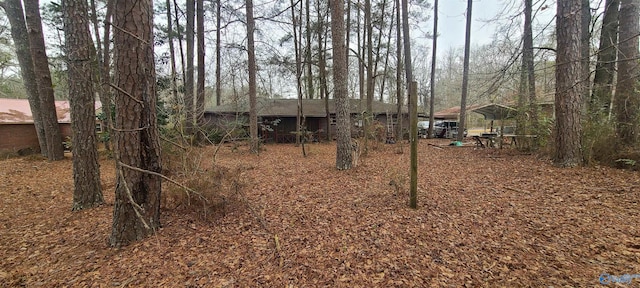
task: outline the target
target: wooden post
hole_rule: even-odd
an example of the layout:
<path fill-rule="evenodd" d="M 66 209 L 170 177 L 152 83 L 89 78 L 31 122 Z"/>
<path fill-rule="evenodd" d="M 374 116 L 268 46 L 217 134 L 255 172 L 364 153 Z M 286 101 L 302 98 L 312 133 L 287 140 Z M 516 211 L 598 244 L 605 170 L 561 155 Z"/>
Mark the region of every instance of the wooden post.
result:
<path fill-rule="evenodd" d="M 417 157 L 417 112 L 417 81 L 412 81 L 409 86 L 409 90 L 410 112 L 410 137 L 409 135 L 410 142 L 411 156 L 410 179 L 410 207 L 416 209 L 417 207 L 417 172 L 418 168 Z"/>

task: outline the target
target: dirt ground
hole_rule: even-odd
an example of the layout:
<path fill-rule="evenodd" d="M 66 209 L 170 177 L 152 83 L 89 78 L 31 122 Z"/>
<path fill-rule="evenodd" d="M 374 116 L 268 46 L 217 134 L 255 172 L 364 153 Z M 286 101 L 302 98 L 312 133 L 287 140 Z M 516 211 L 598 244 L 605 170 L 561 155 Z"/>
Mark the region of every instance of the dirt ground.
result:
<path fill-rule="evenodd" d="M 302 158 L 300 147 L 289 145 L 270 145 L 258 156 L 248 154 L 245 147 L 222 146 L 215 164 L 235 172 L 242 182 L 233 199 L 207 218 L 175 207 L 162 208 L 162 227 L 157 234 L 124 248 L 110 248 L 107 243 L 111 222 L 115 184 L 113 161 L 105 159 L 101 164 L 104 192 L 107 205 L 81 212 L 72 212 L 71 158 L 54 163 L 32 158 L 0 160 L 0 286 L 89 287 L 485 287 L 585 287 L 628 280 L 640 286 L 640 279 L 632 279 L 640 270 L 640 218 L 639 213 L 640 173 L 601 167 L 562 169 L 553 167 L 548 159 L 507 149 L 475 149 L 471 147 L 446 147 L 446 141 L 421 139 L 419 147 L 418 210 L 408 208 L 409 149 L 407 145 L 379 145 L 366 156 L 361 156 L 358 167 L 349 171 L 335 171 L 335 144 L 312 144 L 306 146 L 309 156 Z M 203 155 L 212 155 L 215 147 L 206 147 Z"/>

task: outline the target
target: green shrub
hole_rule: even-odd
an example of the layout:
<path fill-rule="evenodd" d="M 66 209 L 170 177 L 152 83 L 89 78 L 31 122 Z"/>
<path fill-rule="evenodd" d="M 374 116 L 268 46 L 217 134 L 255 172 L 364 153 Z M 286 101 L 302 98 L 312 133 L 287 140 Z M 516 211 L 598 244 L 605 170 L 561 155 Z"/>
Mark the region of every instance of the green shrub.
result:
<path fill-rule="evenodd" d="M 615 132 L 613 125 L 607 121 L 589 121 L 584 126 L 582 143 L 585 163 L 589 164 L 602 163 L 609 165 L 619 158 L 618 155 Z"/>

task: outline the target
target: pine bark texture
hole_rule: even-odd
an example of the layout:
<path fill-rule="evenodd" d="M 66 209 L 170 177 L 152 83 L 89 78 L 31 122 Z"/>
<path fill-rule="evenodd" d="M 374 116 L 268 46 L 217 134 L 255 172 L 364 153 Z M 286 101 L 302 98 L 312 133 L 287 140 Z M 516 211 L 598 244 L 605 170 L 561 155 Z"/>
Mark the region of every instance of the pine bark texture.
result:
<path fill-rule="evenodd" d="M 37 85 L 35 72 L 33 68 L 33 62 L 23 8 L 20 0 L 7 0 L 1 3 L 1 4 L 10 23 L 11 29 L 11 33 L 18 60 L 25 89 L 33 116 L 34 124 L 37 134 L 41 155 L 48 156 L 46 137 L 44 126 L 41 115 L 40 100 Z"/>
<path fill-rule="evenodd" d="M 116 93 L 115 94 L 116 114 L 114 134 L 117 168 L 117 180 L 112 229 L 110 240 L 112 246 L 123 246 L 153 233 L 160 227 L 160 207 L 161 177 L 148 172 L 161 173 L 161 164 L 158 129 L 156 115 L 156 89 L 153 47 L 153 8 L 151 0 L 116 0 L 117 11 L 114 16 L 114 40 Z"/>
<path fill-rule="evenodd" d="M 186 0 L 186 32 L 185 30 L 186 37 L 186 66 L 184 82 L 184 109 L 186 133 L 190 136 L 193 132 L 194 116 L 195 111 L 194 104 L 195 100 L 194 87 L 194 48 L 195 42 L 194 38 L 195 20 L 195 0 Z"/>
<path fill-rule="evenodd" d="M 25 16 L 28 32 L 31 51 L 36 79 L 40 100 L 40 106 L 42 121 L 45 132 L 47 147 L 47 157 L 50 161 L 54 161 L 64 159 L 64 153 L 61 134 L 57 119 L 53 86 L 46 52 L 43 32 L 38 0 L 24 0 L 24 6 Z"/>
<path fill-rule="evenodd" d="M 247 26 L 247 42 L 249 82 L 249 91 L 250 113 L 249 117 L 250 131 L 250 151 L 256 155 L 259 151 L 259 144 L 257 122 L 257 107 L 256 99 L 257 95 L 256 80 L 256 75 L 257 71 L 256 64 L 254 39 L 255 23 L 253 12 L 253 0 L 246 0 Z"/>
<path fill-rule="evenodd" d="M 195 116 L 198 126 L 202 123 L 204 117 L 205 103 L 205 43 L 204 39 L 205 35 L 204 28 L 204 0 L 197 0 L 196 10 L 197 36 L 197 75 Z"/>
<path fill-rule="evenodd" d="M 72 210 L 80 210 L 93 207 L 105 203 L 101 192 L 100 171 L 98 162 L 97 139 L 95 128 L 95 97 L 93 73 L 96 62 L 96 54 L 95 47 L 90 34 L 87 0 L 65 0 L 62 2 L 64 17 L 65 44 L 67 55 L 68 78 L 70 99 L 71 125 L 73 133 L 72 145 L 73 149 L 73 169 L 74 189 Z"/>
<path fill-rule="evenodd" d="M 413 81 L 413 72 L 411 46 L 411 42 L 409 21 L 408 0 L 401 0 L 403 38 L 404 55 L 404 66 L 407 86 Z M 418 103 L 409 103 L 409 105 L 415 105 Z"/>
<path fill-rule="evenodd" d="M 554 164 L 563 167 L 574 167 L 582 164 L 581 141 L 582 128 L 581 121 L 582 91 L 580 83 L 584 79 L 582 75 L 581 52 L 581 0 L 562 0 L 557 2 L 557 21 L 556 25 L 557 41 L 557 54 L 555 111 L 556 115 Z"/>
<path fill-rule="evenodd" d="M 591 115 L 600 115 L 601 120 L 608 116 L 611 106 L 612 95 L 615 75 L 617 51 L 616 47 L 618 39 L 618 20 L 620 0 L 606 0 L 604 15 L 601 32 L 594 79 L 590 104 L 590 111 Z"/>
<path fill-rule="evenodd" d="M 346 54 L 344 12 L 344 5 L 343 1 L 331 1 L 331 24 L 332 42 L 334 54 L 333 72 L 334 86 L 334 96 L 336 108 L 336 137 L 337 141 L 336 166 L 337 170 L 347 170 L 352 168 L 352 152 L 348 92 L 348 88 L 347 84 L 348 76 L 346 62 Z"/>
<path fill-rule="evenodd" d="M 615 107 L 617 123 L 617 132 L 622 144 L 627 145 L 637 145 L 639 140 L 640 128 L 640 55 L 639 49 L 640 29 L 639 16 L 640 18 L 640 0 L 622 0 L 619 15 L 620 17 L 618 53 L 618 73 L 615 100 Z"/>
<path fill-rule="evenodd" d="M 524 32 L 523 47 L 524 45 L 523 54 L 523 67 L 526 71 L 527 95 L 529 105 L 528 110 L 529 112 L 531 125 L 535 134 L 538 128 L 538 114 L 537 112 L 538 108 L 537 104 L 535 75 L 534 64 L 533 38 L 532 23 L 532 0 L 525 0 L 525 11 Z"/>

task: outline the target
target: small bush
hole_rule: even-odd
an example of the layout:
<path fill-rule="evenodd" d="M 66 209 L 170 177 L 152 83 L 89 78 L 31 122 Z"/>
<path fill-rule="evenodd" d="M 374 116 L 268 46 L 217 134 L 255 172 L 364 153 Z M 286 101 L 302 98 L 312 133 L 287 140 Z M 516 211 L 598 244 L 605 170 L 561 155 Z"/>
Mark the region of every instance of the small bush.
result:
<path fill-rule="evenodd" d="M 408 181 L 408 177 L 405 173 L 400 171 L 396 169 L 392 169 L 387 172 L 389 180 L 389 186 L 391 186 L 393 191 L 393 195 L 402 197 L 408 194 L 406 185 Z"/>
<path fill-rule="evenodd" d="M 583 143 L 584 159 L 587 164 L 602 163 L 609 165 L 619 158 L 617 148 L 615 131 L 612 124 L 608 122 L 589 121 L 589 123 L 585 124 L 583 138 Z"/>
<path fill-rule="evenodd" d="M 201 171 L 185 177 L 178 178 L 179 182 L 189 189 L 175 185 L 168 186 L 163 193 L 163 199 L 162 204 L 165 209 L 179 210 L 183 212 L 192 213 L 206 220 L 216 216 L 220 217 L 241 206 L 239 190 L 243 186 L 239 180 L 237 174 L 226 168 L 222 167 L 217 167 L 213 169 Z"/>
<path fill-rule="evenodd" d="M 617 159 L 615 159 L 613 164 L 617 167 L 624 169 L 628 169 L 636 171 L 640 170 L 640 149 L 627 148 L 620 151 L 617 155 Z"/>
<path fill-rule="evenodd" d="M 210 129 L 210 130 L 205 132 L 205 134 L 209 142 L 209 143 L 213 143 L 215 144 L 220 143 L 223 139 L 224 135 L 223 131 L 220 131 L 216 129 Z"/>
<path fill-rule="evenodd" d="M 184 213 L 192 213 L 205 220 L 218 216 L 223 216 L 242 205 L 239 190 L 243 188 L 243 180 L 239 176 L 242 168 L 231 169 L 219 166 L 214 166 L 210 168 L 203 168 L 208 164 L 209 150 L 203 148 L 191 147 L 181 148 L 174 145 L 166 144 L 163 147 L 164 175 L 181 184 L 181 186 L 167 183 L 163 187 L 162 205 L 165 209 L 178 210 Z"/>

